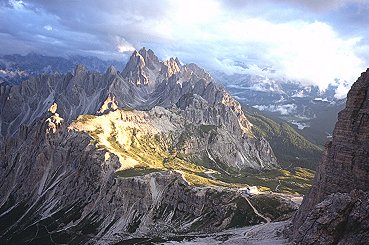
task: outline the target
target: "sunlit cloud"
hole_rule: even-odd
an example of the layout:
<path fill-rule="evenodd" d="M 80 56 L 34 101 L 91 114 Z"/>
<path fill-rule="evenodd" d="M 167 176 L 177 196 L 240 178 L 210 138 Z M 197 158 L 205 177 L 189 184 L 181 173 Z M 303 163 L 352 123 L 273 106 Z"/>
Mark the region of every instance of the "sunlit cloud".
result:
<path fill-rule="evenodd" d="M 38 50 L 58 55 L 74 53 L 85 54 L 97 54 L 106 58 L 120 58 L 130 52 L 143 46 L 153 49 L 161 58 L 176 56 L 185 63 L 194 62 L 208 69 L 219 70 L 230 73 L 262 74 L 274 78 L 299 81 L 307 85 L 316 85 L 323 90 L 330 84 L 335 84 L 337 96 L 342 96 L 369 62 L 369 34 L 362 31 L 369 21 L 365 14 L 355 15 L 355 11 L 369 8 L 367 1 L 359 0 L 329 0 L 325 1 L 291 0 L 267 0 L 253 1 L 231 0 L 190 0 L 186 1 L 154 0 L 150 1 L 140 0 L 135 1 L 125 0 L 96 0 L 88 4 L 81 1 L 72 1 L 10 0 L 0 5 L 0 35 L 7 38 L 0 40 L 4 48 L 2 52 L 12 53 Z M 271 67 L 275 72 L 266 74 L 262 67 Z M 358 27 L 350 30 L 353 25 Z M 358 17 L 352 20 L 351 16 Z"/>
<path fill-rule="evenodd" d="M 116 47 L 118 48 L 118 52 L 122 53 L 127 52 L 131 52 L 135 50 L 136 49 L 132 46 L 125 44 L 120 44 Z"/>
<path fill-rule="evenodd" d="M 235 21 L 224 23 L 221 29 L 228 42 L 238 44 L 242 43 L 246 50 L 255 43 L 263 46 L 262 52 L 259 53 L 260 58 L 272 65 L 277 70 L 277 74 L 284 76 L 288 79 L 298 80 L 306 84 L 317 85 L 322 89 L 326 89 L 330 83 L 332 83 L 337 79 L 352 81 L 364 68 L 364 61 L 355 54 L 355 50 L 361 39 L 360 37 L 342 38 L 326 23 L 318 22 L 311 23 L 298 21 L 279 24 L 272 23 L 268 21 L 257 19 L 251 19 L 239 22 Z"/>
<path fill-rule="evenodd" d="M 119 53 L 132 52 L 135 50 L 136 50 L 134 46 L 133 48 L 133 45 L 126 41 L 124 38 L 120 37 L 116 37 L 117 49 Z"/>

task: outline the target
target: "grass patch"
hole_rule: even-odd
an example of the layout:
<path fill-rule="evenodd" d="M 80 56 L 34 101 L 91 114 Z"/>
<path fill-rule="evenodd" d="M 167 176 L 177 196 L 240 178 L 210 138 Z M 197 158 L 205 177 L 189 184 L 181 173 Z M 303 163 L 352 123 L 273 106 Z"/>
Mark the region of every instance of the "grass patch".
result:
<path fill-rule="evenodd" d="M 152 173 L 156 172 L 160 172 L 164 170 L 152 168 L 138 167 L 135 168 L 129 169 L 117 171 L 115 174 L 117 177 L 128 177 L 143 176 Z"/>
<path fill-rule="evenodd" d="M 241 173 L 237 175 L 231 175 L 221 174 L 217 173 L 213 174 L 216 178 L 227 183 L 233 183 L 246 184 L 252 186 L 257 186 L 261 187 L 265 191 L 270 190 L 274 192 L 293 194 L 304 194 L 308 191 L 312 184 L 314 177 L 314 171 L 299 167 L 297 167 L 290 170 L 286 170 L 278 169 L 262 172 L 256 173 Z"/>
<path fill-rule="evenodd" d="M 85 115 L 81 115 L 75 120 L 78 122 L 85 123 L 95 118 L 97 116 L 87 114 Z"/>
<path fill-rule="evenodd" d="M 115 176 L 124 177 L 140 176 L 155 172 L 169 170 L 180 171 L 189 183 L 196 186 L 220 186 L 224 187 L 237 188 L 249 185 L 254 185 L 265 191 L 270 190 L 277 192 L 288 193 L 306 193 L 310 187 L 315 173 L 312 170 L 296 167 L 289 170 L 273 170 L 265 172 L 260 172 L 250 169 L 241 172 L 228 168 L 216 158 L 217 165 L 210 159 L 205 151 L 201 151 L 196 154 L 188 155 L 184 156 L 181 152 L 181 147 L 194 137 L 198 139 L 208 140 L 208 138 L 217 133 L 217 126 L 211 125 L 202 125 L 198 126 L 191 124 L 187 124 L 183 132 L 176 132 L 161 134 L 143 134 L 138 127 L 134 128 L 126 127 L 123 132 L 120 132 L 121 128 L 114 121 L 110 121 L 110 127 L 111 133 L 105 136 L 103 130 L 103 125 L 96 125 L 96 129 L 88 132 L 97 146 L 109 150 L 113 153 L 119 155 L 123 165 L 125 160 L 129 163 L 134 163 L 129 169 L 118 171 Z M 121 134 L 130 139 L 128 144 L 121 145 L 117 140 Z M 83 115 L 79 119 L 88 123 L 88 120 L 96 120 L 96 117 L 91 115 Z M 280 130 L 278 125 L 271 123 L 272 131 L 276 131 Z"/>

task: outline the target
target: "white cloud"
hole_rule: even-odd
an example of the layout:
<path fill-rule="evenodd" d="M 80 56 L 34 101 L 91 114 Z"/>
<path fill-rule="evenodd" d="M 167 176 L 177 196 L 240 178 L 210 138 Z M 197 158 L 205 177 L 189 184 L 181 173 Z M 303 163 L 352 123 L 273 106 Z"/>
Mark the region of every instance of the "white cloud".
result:
<path fill-rule="evenodd" d="M 191 0 L 185 1 L 155 0 L 149 2 L 143 0 L 131 1 L 127 0 L 115 1 L 96 0 L 88 4 L 80 1 L 44 1 L 12 0 L 8 3 L 14 9 L 0 8 L 0 31 L 10 36 L 9 40 L 17 39 L 35 50 L 49 50 L 59 55 L 61 50 L 93 53 L 104 53 L 109 56 L 129 52 L 142 46 L 151 48 L 162 57 L 176 56 L 186 63 L 195 62 L 208 68 L 222 69 L 228 73 L 247 73 L 285 79 L 297 80 L 307 85 L 317 85 L 323 90 L 337 78 L 353 83 L 368 62 L 369 58 L 363 50 L 368 50 L 365 37 L 357 34 L 342 36 L 337 30 L 340 26 L 326 23 L 331 16 L 320 19 L 306 10 L 303 14 L 298 6 L 309 6 L 313 9 L 339 8 L 343 4 L 366 2 L 362 0 L 335 0 L 323 1 L 261 0 L 256 3 L 250 1 L 232 0 Z M 9 45 L 10 41 L 2 40 L 11 48 L 23 50 L 26 45 Z M 266 72 L 261 67 L 272 65 L 276 72 Z M 343 94 L 344 87 L 337 87 L 337 94 Z M 240 65 L 239 61 L 252 64 L 247 67 Z M 271 17 L 281 17 L 276 19 Z"/>
<path fill-rule="evenodd" d="M 297 108 L 295 104 L 287 104 L 283 105 L 254 105 L 253 107 L 259 110 L 264 111 L 277 112 L 281 114 L 282 115 L 288 115 L 295 112 Z"/>
<path fill-rule="evenodd" d="M 53 29 L 51 25 L 45 25 L 43 28 L 48 31 L 52 31 Z"/>
<path fill-rule="evenodd" d="M 353 81 L 364 68 L 363 60 L 355 54 L 356 45 L 360 42 L 360 38 L 356 37 L 345 39 L 338 36 L 328 24 L 320 22 L 314 22 L 312 23 L 299 21 L 277 24 L 261 19 L 248 19 L 241 21 L 232 21 L 223 23 L 221 27 L 221 32 L 226 38 L 225 42 L 234 43 L 236 47 L 241 44 L 245 46 L 244 51 L 248 52 L 255 42 L 259 44 L 264 52 L 259 53 L 260 58 L 267 62 L 271 63 L 277 70 L 277 75 L 293 80 L 297 80 L 308 85 L 318 85 L 322 90 L 327 88 L 329 84 L 334 82 L 337 78 L 348 81 Z M 234 52 L 243 52 L 240 48 Z"/>
<path fill-rule="evenodd" d="M 23 9 L 24 7 L 25 6 L 23 1 L 21 0 L 9 0 L 10 7 L 11 6 L 14 8 L 20 10 L 18 9 Z"/>
<path fill-rule="evenodd" d="M 335 91 L 335 96 L 333 96 L 337 99 L 342 99 L 346 97 L 349 90 L 350 90 L 351 86 L 352 83 L 344 82 L 345 81 L 340 81 L 339 80 L 338 85 Z"/>
<path fill-rule="evenodd" d="M 119 53 L 131 52 L 135 50 L 135 47 L 132 47 L 134 46 L 125 40 L 125 39 L 121 37 L 117 37 L 116 40 L 117 49 Z"/>
<path fill-rule="evenodd" d="M 211 7 L 212 11 L 206 11 L 201 15 L 196 14 L 200 8 L 199 3 L 192 1 L 186 6 L 178 5 L 171 14 L 165 26 L 172 39 L 172 44 L 170 50 L 165 50 L 175 56 L 182 57 L 179 52 L 188 53 L 184 61 L 197 62 L 201 65 L 206 64 L 208 68 L 221 69 L 227 73 L 252 74 L 267 76 L 274 79 L 282 79 L 299 81 L 304 85 L 315 85 L 324 90 L 337 79 L 348 81 L 351 85 L 365 68 L 365 61 L 359 52 L 362 45 L 362 37 L 358 35 L 343 37 L 330 25 L 322 21 L 298 20 L 279 22 L 274 22 L 261 18 L 256 18 L 244 15 L 234 15 L 221 9 L 215 0 L 207 0 L 205 5 Z M 239 65 L 239 61 L 247 61 L 252 58 L 257 60 L 259 67 L 252 64 L 247 68 Z M 260 65 L 270 65 L 277 71 L 268 74 L 260 68 Z M 335 5 L 339 3 L 336 1 L 330 2 Z M 189 13 L 195 13 L 193 18 Z"/>

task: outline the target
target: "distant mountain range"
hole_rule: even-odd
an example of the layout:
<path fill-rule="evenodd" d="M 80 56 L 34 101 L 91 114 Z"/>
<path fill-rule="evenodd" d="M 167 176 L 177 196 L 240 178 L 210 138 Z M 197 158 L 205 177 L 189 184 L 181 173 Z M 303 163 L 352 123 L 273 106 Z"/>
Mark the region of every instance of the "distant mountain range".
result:
<path fill-rule="evenodd" d="M 331 85 L 324 91 L 320 91 L 318 87 L 314 86 L 304 86 L 297 82 L 278 80 L 268 77 L 268 74 L 272 74 L 273 70 L 269 67 L 262 69 L 265 72 L 265 76 L 250 74 L 236 74 L 230 75 L 217 71 L 211 72 L 211 75 L 229 91 L 242 105 L 260 110 L 266 115 L 275 119 L 278 118 L 286 121 L 300 133 L 306 137 L 315 144 L 322 145 L 330 138 L 337 118 L 337 113 L 343 109 L 345 104 L 346 99 L 335 99 L 335 93 L 336 87 Z M 25 56 L 19 55 L 5 55 L 0 58 L 0 83 L 18 84 L 33 75 L 42 74 L 65 74 L 73 71 L 76 64 L 84 64 L 88 70 L 101 72 L 105 72 L 110 65 L 117 67 L 124 67 L 128 60 L 119 61 L 113 60 L 102 60 L 95 57 L 73 56 L 66 58 L 40 55 L 35 53 L 31 53 Z M 248 68 L 246 64 L 241 63 L 240 66 Z"/>
<path fill-rule="evenodd" d="M 314 169 L 318 163 L 321 152 L 319 147 L 305 140 L 299 133 L 319 144 L 323 144 L 326 139 L 324 135 L 328 132 L 334 123 L 330 121 L 335 117 L 335 110 L 331 110 L 320 112 L 322 105 L 326 105 L 330 108 L 335 108 L 334 104 L 318 100 L 309 101 L 313 97 L 318 96 L 319 92 L 317 88 L 309 89 L 297 84 L 286 84 L 266 79 L 262 80 L 261 76 L 237 75 L 228 76 L 222 73 L 214 72 L 218 79 L 243 105 L 244 111 L 255 126 L 253 129 L 255 134 L 267 138 L 272 145 L 279 163 L 283 166 L 300 166 Z M 153 70 L 160 69 L 159 60 L 150 50 L 144 53 L 144 61 L 140 60 L 140 55 L 132 56 L 130 61 L 105 61 L 95 57 L 72 56 L 68 58 L 45 56 L 33 53 L 24 56 L 18 55 L 5 55 L 0 60 L 0 65 L 2 73 L 2 81 L 7 84 L 18 84 L 29 77 L 41 74 L 63 74 L 78 72 L 78 69 L 85 69 L 102 73 L 106 71 L 111 72 L 110 66 L 125 67 L 121 74 L 131 82 L 143 87 L 144 94 L 150 92 L 155 86 L 151 84 L 155 80 Z M 310 127 L 305 127 L 301 132 L 296 126 L 293 130 L 293 124 L 288 125 L 284 122 L 294 117 L 299 120 L 303 119 L 304 123 L 309 123 Z M 180 64 L 179 60 L 167 60 L 166 65 L 169 75 L 179 69 Z M 163 91 L 167 91 L 168 95 L 161 96 L 162 103 L 168 104 L 171 97 L 170 93 L 176 92 L 163 87 Z M 193 69 L 200 73 L 204 72 L 194 64 L 189 64 L 187 69 Z M 307 108 L 302 101 L 305 101 L 310 107 L 299 113 L 297 109 L 298 105 Z M 126 106 L 135 108 L 135 103 L 143 103 L 131 101 Z M 319 125 L 318 129 L 309 134 L 315 123 Z M 334 93 L 325 93 L 330 99 L 334 99 Z M 129 89 L 134 93 L 142 94 L 142 92 L 134 92 L 137 88 L 133 87 Z M 84 67 L 74 68 L 79 63 L 84 64 Z M 307 97 L 295 96 L 297 94 L 306 94 Z M 269 116 L 258 113 L 257 108 Z M 297 150 L 291 151 L 284 150 L 291 147 Z M 203 74 L 204 78 L 211 79 L 209 75 Z M 290 106 L 292 102 L 296 104 L 291 110 Z M 284 149 L 280 148 L 283 140 L 284 142 Z M 305 143 L 295 139 L 302 139 Z M 319 122 L 322 117 L 323 124 Z M 153 105 L 145 105 L 149 108 Z M 274 110 L 268 110 L 274 106 Z M 286 145 L 286 139 L 290 143 Z M 138 96 L 131 96 L 131 99 Z M 154 92 L 159 94 L 164 92 Z M 275 100 L 280 101 L 275 104 Z M 148 103 L 158 103 L 153 101 Z M 317 141 L 314 136 L 318 137 Z"/>
<path fill-rule="evenodd" d="M 346 99 L 337 99 L 335 95 L 337 87 L 331 85 L 324 91 L 320 91 L 318 87 L 314 86 L 305 86 L 297 82 L 278 80 L 268 77 L 267 71 L 265 75 L 243 74 L 237 74 L 229 75 L 215 70 L 212 75 L 225 86 L 226 89 L 242 104 L 259 110 L 273 118 L 279 118 L 288 122 L 300 133 L 316 144 L 323 145 L 331 136 L 337 117 L 338 112 L 344 108 Z"/>
<path fill-rule="evenodd" d="M 88 69 L 92 71 L 105 72 L 110 65 L 120 68 L 124 67 L 127 61 L 122 61 L 110 60 L 106 61 L 95 57 L 75 56 L 71 56 L 67 58 L 62 57 L 46 56 L 34 53 L 32 53 L 25 55 L 20 55 L 16 54 L 12 55 L 7 55 L 0 57 L 0 83 L 19 84 L 30 76 L 40 74 L 65 74 L 68 72 L 72 72 L 77 64 L 84 64 Z"/>

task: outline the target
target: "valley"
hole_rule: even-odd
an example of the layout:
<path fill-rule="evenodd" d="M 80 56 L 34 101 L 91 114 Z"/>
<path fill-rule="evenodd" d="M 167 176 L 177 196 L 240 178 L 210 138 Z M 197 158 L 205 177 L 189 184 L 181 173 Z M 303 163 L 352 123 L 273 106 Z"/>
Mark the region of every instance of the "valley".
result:
<path fill-rule="evenodd" d="M 369 46 L 368 18 L 369 1 L 359 0 L 297 1 L 266 0 L 258 1 L 191 0 L 129 1 L 123 0 L 63 1 L 0 0 L 0 245 L 124 245 L 128 244 L 163 245 L 289 245 L 354 245 L 369 244 Z"/>
<path fill-rule="evenodd" d="M 90 71 L 82 65 L 77 65 L 72 73 L 49 75 L 43 74 L 29 78 L 20 85 L 1 84 L 0 92 L 1 170 L 0 223 L 1 239 L 9 243 L 61 243 L 76 244 L 90 242 L 98 244 L 118 244 L 190 242 L 205 242 L 236 244 L 243 241 L 257 243 L 286 244 L 285 228 L 289 227 L 304 195 L 312 195 L 310 191 L 323 148 L 304 137 L 302 133 L 283 120 L 266 116 L 256 109 L 239 103 L 203 69 L 194 64 L 182 64 L 175 57 L 163 62 L 151 51 L 144 48 L 134 52 L 122 72 L 111 65 L 104 74 Z"/>
<path fill-rule="evenodd" d="M 306 192 L 313 178 L 313 171 L 289 164 L 289 169 L 284 169 L 266 138 L 268 134 L 262 134 L 263 128 L 256 129 L 248 115 L 244 113 L 241 106 L 229 93 L 216 83 L 206 71 L 194 64 L 183 65 L 175 58 L 161 62 L 153 52 L 144 48 L 134 52 L 122 72 L 110 66 L 105 73 L 92 72 L 82 65 L 77 65 L 72 73 L 49 75 L 43 74 L 31 77 L 20 85 L 1 84 L 0 102 L 1 142 L 1 175 L 3 179 L 0 200 L 1 209 L 0 220 L 1 239 L 11 243 L 36 242 L 81 243 L 89 241 L 96 243 L 114 243 L 150 237 L 157 233 L 178 235 L 193 232 L 212 233 L 232 228 L 258 224 L 267 221 L 279 221 L 289 219 L 298 208 L 298 204 L 291 200 Z M 244 197 L 243 189 L 255 185 L 261 193 Z"/>

